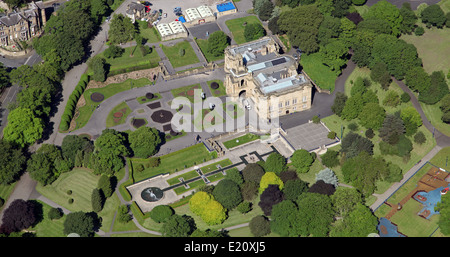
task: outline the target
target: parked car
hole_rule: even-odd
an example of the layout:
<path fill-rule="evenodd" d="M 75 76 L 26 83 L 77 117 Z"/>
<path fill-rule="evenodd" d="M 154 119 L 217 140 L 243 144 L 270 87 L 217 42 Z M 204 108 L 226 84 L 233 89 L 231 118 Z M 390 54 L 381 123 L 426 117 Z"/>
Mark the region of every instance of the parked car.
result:
<path fill-rule="evenodd" d="M 163 17 L 166 18 L 167 17 L 167 13 L 164 13 Z"/>
<path fill-rule="evenodd" d="M 107 22 L 109 22 L 111 20 L 111 16 L 109 16 L 104 20 Z"/>

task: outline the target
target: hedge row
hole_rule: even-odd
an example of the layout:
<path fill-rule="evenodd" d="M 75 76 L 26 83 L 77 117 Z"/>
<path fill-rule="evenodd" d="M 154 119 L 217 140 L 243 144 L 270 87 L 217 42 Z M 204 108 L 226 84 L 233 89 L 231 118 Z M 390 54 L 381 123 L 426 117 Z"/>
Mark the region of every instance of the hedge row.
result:
<path fill-rule="evenodd" d="M 82 94 L 83 94 L 86 87 L 89 81 L 89 77 L 87 74 L 83 74 L 80 79 L 74 90 L 70 96 L 61 119 L 60 128 L 61 131 L 66 131 L 69 129 L 71 120 L 72 120 L 76 107 L 78 101 Z"/>
<path fill-rule="evenodd" d="M 107 75 L 107 77 L 115 76 L 116 75 L 120 74 L 127 73 L 140 70 L 149 69 L 157 67 L 160 64 L 158 63 L 151 62 L 147 63 L 131 67 L 120 69 L 115 70 L 113 71 L 109 71 Z"/>

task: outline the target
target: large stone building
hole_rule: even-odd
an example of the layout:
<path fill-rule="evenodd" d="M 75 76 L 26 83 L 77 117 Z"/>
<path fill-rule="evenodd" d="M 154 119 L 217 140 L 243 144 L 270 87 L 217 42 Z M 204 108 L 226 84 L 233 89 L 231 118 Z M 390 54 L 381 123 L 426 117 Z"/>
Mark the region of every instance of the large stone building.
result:
<path fill-rule="evenodd" d="M 292 56 L 279 54 L 279 46 L 272 37 L 264 37 L 258 40 L 238 45 L 228 46 L 225 50 L 225 62 L 224 69 L 226 73 L 224 84 L 226 88 L 227 95 L 242 103 L 245 107 L 253 109 L 262 117 L 267 118 L 279 116 L 310 109 L 311 105 L 312 91 L 312 84 L 303 73 L 297 73 L 298 63 Z"/>
<path fill-rule="evenodd" d="M 20 41 L 27 41 L 36 36 L 40 35 L 46 22 L 45 8 L 42 1 L 37 2 L 33 2 L 29 3 L 27 9 L 17 10 L 0 17 L 0 42 L 3 47 L 14 46 L 19 45 Z"/>
<path fill-rule="evenodd" d="M 138 1 L 136 2 L 132 2 L 127 6 L 126 15 L 131 19 L 134 24 L 136 20 L 140 20 L 145 19 L 149 17 L 149 9 Z"/>

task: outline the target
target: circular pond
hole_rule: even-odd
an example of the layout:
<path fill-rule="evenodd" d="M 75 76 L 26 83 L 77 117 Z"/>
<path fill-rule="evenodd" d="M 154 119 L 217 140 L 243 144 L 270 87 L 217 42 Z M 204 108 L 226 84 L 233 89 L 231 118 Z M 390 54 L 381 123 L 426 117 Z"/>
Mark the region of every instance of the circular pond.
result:
<path fill-rule="evenodd" d="M 163 192 L 160 188 L 154 187 L 148 187 L 150 188 L 145 188 L 141 193 L 141 195 L 142 199 L 148 202 L 154 202 L 160 200 L 163 196 Z"/>

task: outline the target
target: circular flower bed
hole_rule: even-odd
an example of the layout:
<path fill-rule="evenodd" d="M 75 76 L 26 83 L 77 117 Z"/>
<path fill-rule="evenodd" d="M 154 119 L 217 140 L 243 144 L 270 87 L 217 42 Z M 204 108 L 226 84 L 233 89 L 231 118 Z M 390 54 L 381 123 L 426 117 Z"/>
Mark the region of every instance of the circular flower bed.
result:
<path fill-rule="evenodd" d="M 219 88 L 219 84 L 216 82 L 212 82 L 210 86 L 213 90 L 214 88 L 214 90 Z"/>
<path fill-rule="evenodd" d="M 159 111 L 155 111 L 151 116 L 151 119 L 156 122 L 161 123 L 165 123 L 170 122 L 173 116 L 173 115 L 170 111 L 164 110 L 157 110 Z"/>
<path fill-rule="evenodd" d="M 104 100 L 104 95 L 100 93 L 96 92 L 95 92 L 93 93 L 92 93 L 90 97 L 93 102 L 100 102 Z"/>
<path fill-rule="evenodd" d="M 116 118 L 121 118 L 123 115 L 123 113 L 121 112 L 116 112 L 112 115 Z"/>
<path fill-rule="evenodd" d="M 194 90 L 192 89 L 190 90 L 188 90 L 187 93 L 188 96 L 193 96 L 194 94 Z"/>
<path fill-rule="evenodd" d="M 149 92 L 149 93 L 146 94 L 146 98 L 149 99 L 149 100 L 154 98 L 154 94 Z"/>

